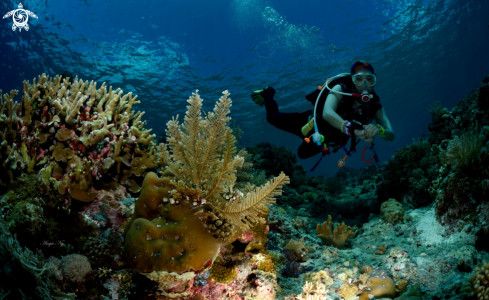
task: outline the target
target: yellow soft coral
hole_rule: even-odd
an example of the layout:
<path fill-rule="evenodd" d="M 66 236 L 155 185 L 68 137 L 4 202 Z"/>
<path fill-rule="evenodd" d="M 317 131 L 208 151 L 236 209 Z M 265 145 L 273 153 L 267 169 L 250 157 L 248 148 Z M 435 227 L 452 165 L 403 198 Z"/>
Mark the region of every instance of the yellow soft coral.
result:
<path fill-rule="evenodd" d="M 322 239 L 325 245 L 329 246 L 333 246 L 339 249 L 344 249 L 346 240 L 354 235 L 354 231 L 351 227 L 346 225 L 343 223 L 336 225 L 333 231 L 333 224 L 332 219 L 330 215 L 328 215 L 328 221 L 325 221 L 322 225 L 318 224 L 316 229 L 318 237 Z"/>
<path fill-rule="evenodd" d="M 283 173 L 268 182 L 264 187 L 253 189 L 253 185 L 248 185 L 246 195 L 235 187 L 237 176 L 237 170 L 244 166 L 244 157 L 236 153 L 236 139 L 228 126 L 231 103 L 228 91 L 224 91 L 213 111 L 208 113 L 205 118 L 202 116 L 201 109 L 203 101 L 196 91 L 188 100 L 189 106 L 183 124 L 179 124 L 177 117 L 168 122 L 167 127 L 168 145 L 164 145 L 162 152 L 162 158 L 167 165 L 167 169 L 176 178 L 171 182 L 180 193 L 197 195 L 195 200 L 199 203 L 206 203 L 214 210 L 224 215 L 231 220 L 234 225 L 245 231 L 250 229 L 257 222 L 266 222 L 262 216 L 266 214 L 266 206 L 275 203 L 274 196 L 281 194 L 282 185 L 289 183 L 289 178 Z"/>

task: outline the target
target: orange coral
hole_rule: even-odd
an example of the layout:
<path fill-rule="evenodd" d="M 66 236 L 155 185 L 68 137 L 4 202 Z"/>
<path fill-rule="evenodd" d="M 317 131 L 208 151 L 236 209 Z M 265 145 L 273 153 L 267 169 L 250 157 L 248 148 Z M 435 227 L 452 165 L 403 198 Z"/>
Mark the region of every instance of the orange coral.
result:
<path fill-rule="evenodd" d="M 335 226 L 333 231 L 333 224 L 332 219 L 330 215 L 328 215 L 328 221 L 325 221 L 322 225 L 318 224 L 316 229 L 318 237 L 322 239 L 324 244 L 328 246 L 333 246 L 339 249 L 344 249 L 346 240 L 354 235 L 354 231 L 351 227 L 346 225 L 343 223 Z"/>
<path fill-rule="evenodd" d="M 367 300 L 372 298 L 372 296 L 377 297 L 388 297 L 393 298 L 396 294 L 396 287 L 395 283 L 392 278 L 390 278 L 384 270 L 379 270 L 370 274 L 370 275 L 366 284 L 370 286 L 367 290 L 363 291 L 361 295 L 359 296 L 359 300 Z"/>

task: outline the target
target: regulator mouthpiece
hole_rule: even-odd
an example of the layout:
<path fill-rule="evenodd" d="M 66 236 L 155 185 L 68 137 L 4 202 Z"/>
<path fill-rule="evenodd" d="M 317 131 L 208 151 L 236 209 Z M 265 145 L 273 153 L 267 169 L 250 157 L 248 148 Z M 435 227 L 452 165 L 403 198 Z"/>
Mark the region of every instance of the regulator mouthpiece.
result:
<path fill-rule="evenodd" d="M 373 96 L 372 94 L 369 94 L 367 90 L 363 90 L 361 97 L 362 101 L 365 102 L 369 102 L 370 100 Z"/>

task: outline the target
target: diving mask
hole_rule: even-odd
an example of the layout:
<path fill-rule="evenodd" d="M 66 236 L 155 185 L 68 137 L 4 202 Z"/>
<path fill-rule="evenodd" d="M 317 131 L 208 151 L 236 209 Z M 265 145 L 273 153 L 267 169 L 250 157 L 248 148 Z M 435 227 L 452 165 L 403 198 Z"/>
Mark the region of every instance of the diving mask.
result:
<path fill-rule="evenodd" d="M 374 74 L 361 72 L 353 75 L 352 76 L 352 80 L 354 84 L 358 87 L 373 87 L 376 83 L 376 77 Z"/>

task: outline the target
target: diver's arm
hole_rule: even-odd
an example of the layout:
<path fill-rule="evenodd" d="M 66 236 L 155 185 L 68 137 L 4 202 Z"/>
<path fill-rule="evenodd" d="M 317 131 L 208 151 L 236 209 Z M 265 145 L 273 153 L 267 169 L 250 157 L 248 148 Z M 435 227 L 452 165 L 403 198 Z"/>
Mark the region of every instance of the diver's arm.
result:
<path fill-rule="evenodd" d="M 323 111 L 322 118 L 334 127 L 340 130 L 344 121 L 336 112 L 337 107 L 343 96 L 343 95 L 339 94 L 335 94 L 332 92 L 330 92 L 326 99 Z M 341 85 L 336 85 L 331 89 L 334 91 L 341 91 Z"/>
<path fill-rule="evenodd" d="M 333 93 L 335 92 L 330 92 L 326 99 L 324 107 L 322 116 L 324 120 L 334 127 L 341 131 L 342 126 L 344 121 L 336 112 L 337 107 L 343 96 L 344 95 L 338 94 Z M 335 85 L 331 90 L 341 92 L 341 85 Z M 355 130 L 355 135 L 362 135 L 359 133 L 364 131 L 362 130 Z"/>
<path fill-rule="evenodd" d="M 392 141 L 395 139 L 395 135 L 393 131 L 392 126 L 386 114 L 385 108 L 382 108 L 377 111 L 375 115 L 375 119 L 376 123 L 384 127 L 385 129 L 385 136 L 382 138 L 386 141 Z"/>

